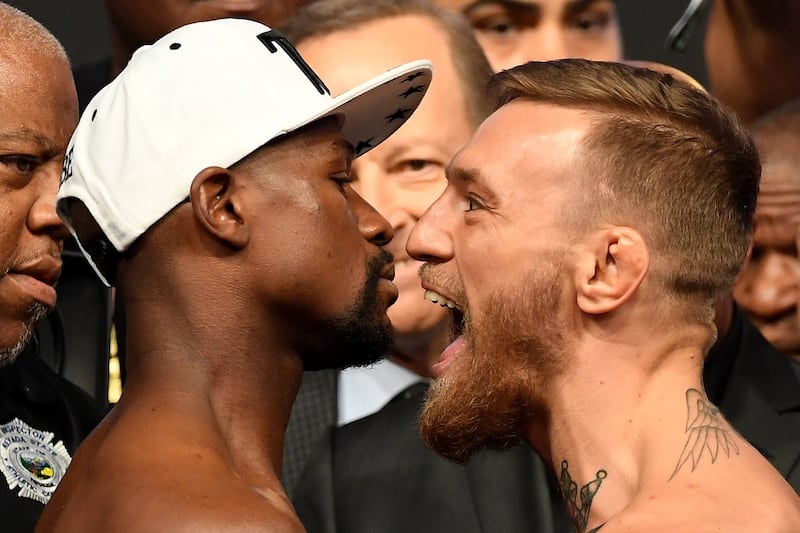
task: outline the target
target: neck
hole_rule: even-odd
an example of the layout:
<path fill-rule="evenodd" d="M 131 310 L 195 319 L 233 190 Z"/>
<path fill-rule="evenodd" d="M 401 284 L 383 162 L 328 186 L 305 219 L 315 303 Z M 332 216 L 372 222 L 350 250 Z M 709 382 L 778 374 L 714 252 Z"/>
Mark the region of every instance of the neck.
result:
<path fill-rule="evenodd" d="M 687 390 L 697 390 L 705 397 L 701 382 L 703 348 L 708 339 L 708 329 L 700 328 L 682 336 L 678 342 L 656 345 L 642 337 L 631 342 L 590 342 L 576 349 L 575 368 L 558 376 L 543 396 L 547 415 L 531 423 L 526 436 L 529 443 L 551 465 L 560 481 L 561 489 L 578 531 L 586 531 L 598 526 L 629 505 L 634 496 L 651 484 L 664 484 L 674 473 L 687 439 Z M 664 336 L 674 340 L 679 334 L 671 332 Z"/>
<path fill-rule="evenodd" d="M 199 298 L 176 289 L 173 294 L 160 293 L 150 297 L 139 292 L 125 307 L 128 332 L 126 386 L 119 407 L 130 410 L 145 409 L 150 405 L 157 406 L 163 416 L 181 421 L 181 426 L 199 445 L 222 449 L 233 470 L 243 479 L 251 478 L 253 486 L 276 479 L 281 470 L 284 433 L 302 375 L 302 364 L 298 355 L 280 343 L 280 335 L 275 334 L 266 318 L 245 308 L 227 309 L 216 303 L 231 300 L 213 297 Z M 209 317 L 209 309 L 225 310 Z"/>

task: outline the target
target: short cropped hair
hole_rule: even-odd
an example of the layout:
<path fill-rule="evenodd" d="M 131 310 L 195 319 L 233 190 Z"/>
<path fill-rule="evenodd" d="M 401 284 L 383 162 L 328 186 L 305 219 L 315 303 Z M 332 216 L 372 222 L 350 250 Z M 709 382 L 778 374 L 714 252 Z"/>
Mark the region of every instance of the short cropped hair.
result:
<path fill-rule="evenodd" d="M 750 136 L 734 114 L 709 95 L 669 75 L 621 64 L 572 59 L 548 62 L 530 63 L 494 75 L 489 90 L 497 108 L 519 99 L 586 111 L 594 120 L 579 147 L 575 202 L 565 208 L 578 228 L 586 229 L 604 224 L 630 225 L 642 233 L 651 252 L 651 278 L 665 288 L 670 301 L 703 302 L 703 313 L 692 307 L 691 317 L 711 321 L 710 309 L 731 287 L 749 248 L 761 171 L 758 154 Z"/>
<path fill-rule="evenodd" d="M 309 38 L 325 36 L 340 31 L 348 30 L 373 21 L 400 16 L 415 15 L 429 18 L 446 32 L 452 60 L 462 88 L 467 108 L 467 114 L 473 126 L 477 127 L 491 111 L 485 92 L 492 70 L 467 21 L 460 15 L 438 7 L 426 0 L 318 0 L 303 7 L 280 30 L 292 43 L 297 44 Z M 357 61 L 356 57 L 347 60 Z"/>
<path fill-rule="evenodd" d="M 42 24 L 20 10 L 0 1 L 0 56 L 15 58 L 21 51 L 36 51 L 41 54 L 59 57 L 68 63 L 68 57 L 62 45 Z"/>

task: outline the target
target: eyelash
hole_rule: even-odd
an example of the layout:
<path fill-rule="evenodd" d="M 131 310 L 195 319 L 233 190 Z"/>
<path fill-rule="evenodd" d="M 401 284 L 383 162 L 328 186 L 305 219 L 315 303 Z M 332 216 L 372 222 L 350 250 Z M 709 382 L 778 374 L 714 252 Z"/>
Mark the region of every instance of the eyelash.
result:
<path fill-rule="evenodd" d="M 464 212 L 470 212 L 478 210 L 484 209 L 484 205 L 474 197 L 469 196 L 466 198 L 467 202 L 467 208 Z"/>
<path fill-rule="evenodd" d="M 4 156 L 0 156 L 0 164 L 10 167 L 12 166 L 16 166 L 16 171 L 25 174 L 33 172 L 37 166 L 39 162 L 36 158 L 30 156 L 20 155 L 8 155 Z M 26 168 L 20 168 L 20 164 L 24 164 Z"/>
<path fill-rule="evenodd" d="M 344 191 L 345 187 L 350 184 L 354 181 L 352 177 L 349 174 L 344 176 L 340 175 L 332 176 L 331 178 L 337 185 L 340 190 Z"/>

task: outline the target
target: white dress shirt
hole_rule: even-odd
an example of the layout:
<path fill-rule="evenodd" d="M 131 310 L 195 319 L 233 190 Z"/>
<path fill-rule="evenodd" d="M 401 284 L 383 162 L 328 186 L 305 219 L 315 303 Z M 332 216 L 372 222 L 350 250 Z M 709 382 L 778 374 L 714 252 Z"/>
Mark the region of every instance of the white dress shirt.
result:
<path fill-rule="evenodd" d="M 427 380 L 388 359 L 384 359 L 370 367 L 349 368 L 341 371 L 339 376 L 338 399 L 338 425 L 340 426 L 364 417 L 378 411 L 395 396 L 414 383 Z"/>

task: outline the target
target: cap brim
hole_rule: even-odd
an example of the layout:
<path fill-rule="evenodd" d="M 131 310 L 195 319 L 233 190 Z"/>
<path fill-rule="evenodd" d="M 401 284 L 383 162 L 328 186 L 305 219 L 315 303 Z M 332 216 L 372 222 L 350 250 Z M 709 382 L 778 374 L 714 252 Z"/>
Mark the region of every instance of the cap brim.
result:
<path fill-rule="evenodd" d="M 405 123 L 419 105 L 431 82 L 433 71 L 431 63 L 426 60 L 418 60 L 394 68 L 334 98 L 331 107 L 320 113 L 298 126 L 298 128 L 327 116 L 340 115 L 344 117 L 342 133 L 346 141 L 352 146 L 356 157 L 362 155 L 381 143 Z"/>

